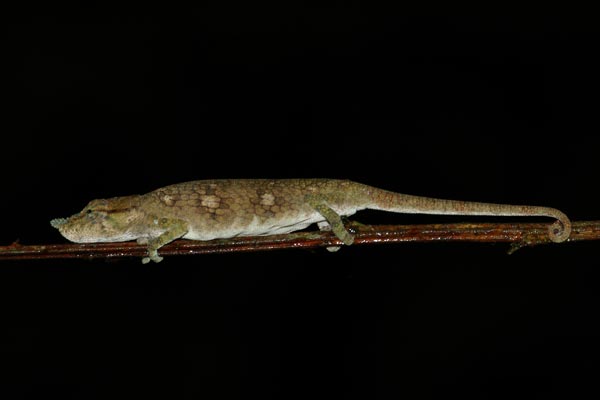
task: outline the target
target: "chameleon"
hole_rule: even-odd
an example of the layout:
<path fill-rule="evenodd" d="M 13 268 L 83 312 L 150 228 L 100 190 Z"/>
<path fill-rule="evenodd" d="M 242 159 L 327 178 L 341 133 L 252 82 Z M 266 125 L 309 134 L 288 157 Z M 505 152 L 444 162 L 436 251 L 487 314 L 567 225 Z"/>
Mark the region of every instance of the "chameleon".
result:
<path fill-rule="evenodd" d="M 342 218 L 366 209 L 415 214 L 502 216 L 544 216 L 556 219 L 548 228 L 549 240 L 558 243 L 568 240 L 571 232 L 571 222 L 563 212 L 549 207 L 500 204 L 441 199 L 397 193 L 348 180 L 328 179 L 221 179 L 191 181 L 166 186 L 144 194 L 92 200 L 78 213 L 66 218 L 56 218 L 49 222 L 67 239 L 76 243 L 136 241 L 147 246 L 148 256 L 142 259 L 143 263 L 162 261 L 157 251 L 164 245 L 180 238 L 200 241 L 246 236 L 283 234 L 304 229 L 316 223 L 319 229 L 332 231 L 345 245 L 352 245 L 354 238 L 344 225 Z"/>

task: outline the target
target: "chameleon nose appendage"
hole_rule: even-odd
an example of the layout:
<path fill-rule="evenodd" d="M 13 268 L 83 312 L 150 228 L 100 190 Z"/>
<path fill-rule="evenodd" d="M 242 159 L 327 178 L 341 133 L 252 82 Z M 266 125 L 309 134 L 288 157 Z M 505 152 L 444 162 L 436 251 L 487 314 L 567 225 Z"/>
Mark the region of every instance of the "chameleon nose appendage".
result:
<path fill-rule="evenodd" d="M 55 228 L 58 229 L 59 229 L 60 226 L 64 225 L 67 221 L 67 219 L 65 218 L 55 218 L 50 221 L 50 225 Z"/>

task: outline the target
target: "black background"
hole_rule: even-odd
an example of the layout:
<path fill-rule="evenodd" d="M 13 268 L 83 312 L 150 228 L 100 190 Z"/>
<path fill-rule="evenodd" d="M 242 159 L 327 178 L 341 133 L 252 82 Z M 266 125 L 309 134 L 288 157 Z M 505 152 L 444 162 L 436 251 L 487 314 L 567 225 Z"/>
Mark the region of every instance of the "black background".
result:
<path fill-rule="evenodd" d="M 146 192 L 171 183 L 195 179 L 318 177 L 346 178 L 404 193 L 456 199 L 546 205 L 560 208 L 575 220 L 597 220 L 598 43 L 599 31 L 593 13 L 550 10 L 545 15 L 508 12 L 481 13 L 366 6 L 356 2 L 311 6 L 301 2 L 241 2 L 194 8 L 31 9 L 5 13 L 2 49 L 5 106 L 2 115 L 2 245 L 18 239 L 24 244 L 65 242 L 47 221 L 78 212 L 90 199 Z M 104 398 L 118 391 L 132 398 L 155 394 L 165 398 L 304 398 L 318 393 L 339 398 L 384 398 L 446 396 L 454 393 L 477 398 L 504 398 L 518 391 L 531 397 L 596 392 L 598 345 L 597 244 L 591 242 L 526 248 L 508 257 L 502 244 L 408 244 L 350 247 L 337 252 L 290 250 L 247 254 L 171 257 L 156 265 L 142 265 L 139 260 L 2 262 L 0 269 L 0 395 L 4 398 Z M 410 216 L 363 212 L 353 218 L 363 222 L 408 223 L 481 219 Z"/>

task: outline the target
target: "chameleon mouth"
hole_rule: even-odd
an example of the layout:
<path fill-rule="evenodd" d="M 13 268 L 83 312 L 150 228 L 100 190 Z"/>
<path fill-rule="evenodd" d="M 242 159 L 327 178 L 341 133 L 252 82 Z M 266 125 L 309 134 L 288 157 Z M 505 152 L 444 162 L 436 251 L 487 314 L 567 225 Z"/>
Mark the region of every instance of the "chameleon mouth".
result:
<path fill-rule="evenodd" d="M 57 229 L 61 226 L 65 224 L 67 221 L 67 219 L 65 218 L 55 218 L 50 221 L 50 225 L 55 228 Z"/>

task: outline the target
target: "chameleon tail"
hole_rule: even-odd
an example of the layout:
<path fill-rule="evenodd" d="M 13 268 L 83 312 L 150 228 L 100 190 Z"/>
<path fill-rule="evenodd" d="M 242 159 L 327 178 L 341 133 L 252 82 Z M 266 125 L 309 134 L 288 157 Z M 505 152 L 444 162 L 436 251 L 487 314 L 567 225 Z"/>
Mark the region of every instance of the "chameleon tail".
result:
<path fill-rule="evenodd" d="M 495 216 L 542 216 L 556 218 L 555 222 L 548 227 L 549 239 L 557 243 L 564 242 L 569 238 L 572 228 L 570 219 L 562 212 L 554 208 L 547 207 L 520 205 L 514 205 L 448 200 L 401 194 L 370 187 L 367 187 L 368 193 L 372 204 L 367 208 L 392 212 L 415 214 L 462 215 Z"/>

